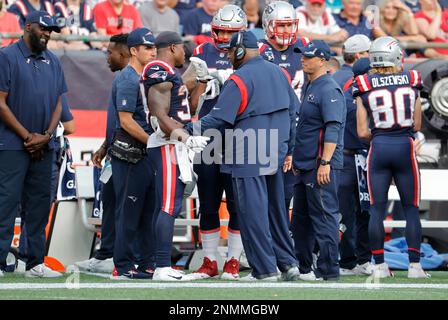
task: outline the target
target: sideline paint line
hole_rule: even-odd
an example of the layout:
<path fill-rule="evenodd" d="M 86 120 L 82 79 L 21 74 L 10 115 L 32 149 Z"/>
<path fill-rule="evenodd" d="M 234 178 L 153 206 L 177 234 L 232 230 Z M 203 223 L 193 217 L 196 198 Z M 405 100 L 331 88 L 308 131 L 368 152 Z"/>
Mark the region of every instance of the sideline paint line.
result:
<path fill-rule="evenodd" d="M 149 283 L 134 283 L 130 282 L 112 283 L 25 283 L 0 283 L 0 290 L 18 290 L 41 289 L 148 289 L 191 288 L 215 288 L 224 289 L 247 288 L 304 288 L 327 289 L 439 289 L 448 290 L 448 284 L 383 284 L 349 283 L 333 283 L 325 284 L 303 283 L 230 283 L 211 282 L 203 283 L 198 282 L 168 283 L 153 282 Z"/>

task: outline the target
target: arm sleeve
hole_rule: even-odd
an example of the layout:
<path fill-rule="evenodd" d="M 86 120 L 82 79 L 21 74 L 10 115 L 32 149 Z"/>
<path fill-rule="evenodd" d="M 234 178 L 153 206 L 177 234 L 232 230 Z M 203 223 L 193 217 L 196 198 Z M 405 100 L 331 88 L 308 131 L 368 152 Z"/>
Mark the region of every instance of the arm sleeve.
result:
<path fill-rule="evenodd" d="M 5 55 L 0 51 L 0 91 L 7 92 L 9 92 L 10 88 L 11 80 L 11 75 L 9 62 Z"/>
<path fill-rule="evenodd" d="M 289 87 L 290 104 L 289 108 L 290 126 L 290 133 L 288 145 L 288 155 L 292 155 L 292 154 L 294 150 L 296 131 L 296 127 L 298 114 L 299 106 L 299 101 L 292 87 Z"/>
<path fill-rule="evenodd" d="M 330 122 L 326 124 L 324 140 L 324 142 L 329 143 L 335 143 L 335 145 L 338 141 L 339 135 L 341 128 L 341 123 L 337 122 Z"/>
<path fill-rule="evenodd" d="M 326 124 L 330 122 L 334 122 L 343 123 L 345 116 L 345 99 L 343 95 L 342 90 L 338 87 L 336 88 L 332 88 L 323 92 L 320 101 L 320 106 L 322 118 L 324 123 Z"/>
<path fill-rule="evenodd" d="M 136 109 L 137 100 L 139 87 L 138 84 L 128 80 L 124 81 L 120 81 L 117 85 L 116 99 L 117 103 L 117 112 L 123 112 L 121 111 L 127 112 L 134 113 Z"/>
<path fill-rule="evenodd" d="M 238 114 L 242 102 L 240 90 L 233 80 L 226 82 L 215 106 L 209 114 L 208 114 L 199 121 L 186 125 L 185 128 L 190 134 L 194 133 L 195 134 L 202 133 L 208 129 L 215 128 L 222 128 L 230 124 L 233 125 Z"/>
<path fill-rule="evenodd" d="M 67 122 L 73 120 L 73 116 L 70 110 L 70 108 L 65 94 L 64 93 L 61 97 L 62 107 L 62 111 L 60 119 L 61 122 Z"/>
<path fill-rule="evenodd" d="M 60 96 L 67 92 L 68 91 L 63 70 L 59 60 L 56 61 L 58 61 L 59 75 L 59 80 L 58 84 L 59 84 L 58 92 L 58 96 Z"/>

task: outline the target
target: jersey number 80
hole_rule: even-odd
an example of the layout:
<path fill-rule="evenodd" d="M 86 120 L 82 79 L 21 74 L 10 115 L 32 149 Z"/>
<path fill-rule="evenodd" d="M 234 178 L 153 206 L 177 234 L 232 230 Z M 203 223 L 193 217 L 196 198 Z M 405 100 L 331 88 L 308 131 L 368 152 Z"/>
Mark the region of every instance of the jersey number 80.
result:
<path fill-rule="evenodd" d="M 401 87 L 393 91 L 385 89 L 376 90 L 371 92 L 368 97 L 368 102 L 371 110 L 375 128 L 384 129 L 392 128 L 395 124 L 401 127 L 409 127 L 413 125 L 413 115 L 416 98 L 415 91 L 409 87 Z"/>

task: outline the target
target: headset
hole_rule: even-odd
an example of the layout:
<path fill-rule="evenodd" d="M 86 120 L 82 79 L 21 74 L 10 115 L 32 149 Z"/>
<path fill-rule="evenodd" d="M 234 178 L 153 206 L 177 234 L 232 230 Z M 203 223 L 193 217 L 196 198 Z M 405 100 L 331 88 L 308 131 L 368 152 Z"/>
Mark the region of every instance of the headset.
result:
<path fill-rule="evenodd" d="M 240 32 L 238 32 L 238 35 L 235 48 L 236 48 L 235 53 L 235 57 L 237 60 L 241 60 L 245 57 L 246 53 L 246 49 L 243 43 L 243 34 L 240 30 Z"/>

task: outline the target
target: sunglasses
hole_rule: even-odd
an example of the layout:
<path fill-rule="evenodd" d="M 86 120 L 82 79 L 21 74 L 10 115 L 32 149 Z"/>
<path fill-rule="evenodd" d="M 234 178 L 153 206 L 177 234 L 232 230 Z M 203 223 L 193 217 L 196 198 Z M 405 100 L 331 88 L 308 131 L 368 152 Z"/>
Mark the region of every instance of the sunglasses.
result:
<path fill-rule="evenodd" d="M 123 26 L 123 18 L 120 14 L 118 17 L 117 29 L 121 29 Z"/>

